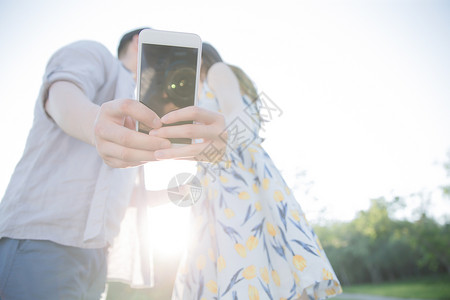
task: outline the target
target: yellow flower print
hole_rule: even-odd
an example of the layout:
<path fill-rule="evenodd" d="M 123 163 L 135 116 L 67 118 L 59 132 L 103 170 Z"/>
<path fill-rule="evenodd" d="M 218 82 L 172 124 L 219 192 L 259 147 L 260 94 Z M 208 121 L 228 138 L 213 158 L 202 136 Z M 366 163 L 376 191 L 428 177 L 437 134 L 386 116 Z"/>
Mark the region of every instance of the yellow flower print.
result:
<path fill-rule="evenodd" d="M 246 256 L 246 251 L 245 247 L 241 244 L 240 243 L 236 243 L 234 247 L 237 252 L 241 257 L 245 258 Z"/>
<path fill-rule="evenodd" d="M 209 181 L 208 177 L 204 177 L 201 179 L 201 183 L 204 187 L 208 186 L 209 182 Z"/>
<path fill-rule="evenodd" d="M 248 280 L 253 279 L 255 276 L 256 278 L 256 267 L 253 265 L 251 265 L 244 269 L 243 273 L 243 277 Z"/>
<path fill-rule="evenodd" d="M 300 221 L 300 216 L 298 211 L 296 210 L 291 210 L 291 214 L 294 219 L 294 220 L 299 221 Z"/>
<path fill-rule="evenodd" d="M 235 214 L 233 210 L 229 208 L 225 208 L 224 210 L 225 216 L 229 219 L 235 216 Z"/>
<path fill-rule="evenodd" d="M 223 183 L 227 183 L 228 182 L 228 178 L 224 176 L 221 176 L 219 177 L 221 182 Z"/>
<path fill-rule="evenodd" d="M 297 273 L 295 272 L 297 271 L 293 271 L 292 273 L 296 284 L 299 285 L 300 283 L 300 279 Z"/>
<path fill-rule="evenodd" d="M 274 237 L 276 234 L 276 230 L 274 226 L 269 222 L 267 222 L 267 229 L 269 234 Z"/>
<path fill-rule="evenodd" d="M 268 178 L 264 178 L 262 182 L 262 187 L 263 185 L 264 190 L 267 190 L 268 189 L 270 184 L 270 180 Z"/>
<path fill-rule="evenodd" d="M 280 300 L 287 300 L 287 298 L 281 297 Z"/>
<path fill-rule="evenodd" d="M 242 191 L 244 192 L 240 192 L 238 196 L 240 198 L 238 199 L 246 200 L 250 198 L 250 196 L 248 192 Z"/>
<path fill-rule="evenodd" d="M 336 294 L 336 290 L 335 292 L 334 288 L 329 288 L 325 290 L 325 291 L 328 297 L 329 296 L 334 295 Z"/>
<path fill-rule="evenodd" d="M 229 169 L 230 168 L 232 164 L 231 160 L 227 160 L 226 162 L 225 160 L 225 168 Z"/>
<path fill-rule="evenodd" d="M 322 271 L 323 275 L 323 280 L 329 280 L 333 279 L 333 277 L 332 273 L 324 268 L 323 269 Z"/>
<path fill-rule="evenodd" d="M 256 194 L 258 194 L 259 190 L 258 186 L 257 186 L 255 182 L 252 187 L 253 188 L 253 192 Z"/>
<path fill-rule="evenodd" d="M 209 99 L 214 99 L 215 97 L 213 93 L 209 91 L 206 93 L 206 97 Z"/>
<path fill-rule="evenodd" d="M 293 263 L 296 269 L 303 271 L 305 269 L 306 265 L 306 260 L 300 255 L 295 255 L 293 258 Z"/>
<path fill-rule="evenodd" d="M 257 211 L 261 211 L 262 207 L 260 201 L 256 201 L 255 204 L 255 208 Z"/>
<path fill-rule="evenodd" d="M 208 255 L 209 259 L 213 262 L 215 261 L 215 257 L 214 252 L 212 248 L 208 248 Z"/>
<path fill-rule="evenodd" d="M 249 147 L 248 150 L 250 153 L 257 153 L 258 151 L 256 149 Z"/>
<path fill-rule="evenodd" d="M 249 299 L 250 300 L 259 300 L 260 298 L 259 299 L 259 294 L 258 290 L 255 286 L 249 285 L 248 291 Z"/>
<path fill-rule="evenodd" d="M 217 259 L 217 267 L 219 272 L 221 272 L 226 266 L 226 262 L 223 256 L 221 254 Z"/>
<path fill-rule="evenodd" d="M 264 268 L 260 268 L 260 272 L 262 280 L 267 284 L 269 283 L 269 276 L 267 267 L 262 267 Z"/>
<path fill-rule="evenodd" d="M 214 280 L 210 280 L 206 285 L 207 288 L 211 293 L 216 294 L 217 294 L 218 288 L 217 284 Z"/>
<path fill-rule="evenodd" d="M 274 282 L 277 286 L 280 286 L 280 278 L 276 270 L 272 270 L 271 274 L 272 276 L 272 278 Z"/>
<path fill-rule="evenodd" d="M 289 195 L 291 194 L 291 192 L 289 188 L 289 187 L 286 186 L 285 189 L 286 194 Z"/>
<path fill-rule="evenodd" d="M 204 255 L 200 255 L 197 259 L 196 263 L 197 269 L 201 270 L 205 267 L 206 263 L 206 259 Z"/>
<path fill-rule="evenodd" d="M 249 168 L 248 171 L 253 174 L 255 174 L 255 170 L 253 168 Z"/>
<path fill-rule="evenodd" d="M 258 238 L 254 236 L 250 236 L 247 240 L 246 242 L 246 246 L 249 251 L 250 251 L 256 248 L 258 244 Z"/>
<path fill-rule="evenodd" d="M 273 195 L 275 201 L 280 202 L 284 200 L 284 197 L 281 191 L 280 190 L 276 190 L 274 193 L 274 197 Z"/>
<path fill-rule="evenodd" d="M 307 225 L 309 226 L 309 223 L 307 219 L 305 214 L 303 212 L 303 217 Z"/>
<path fill-rule="evenodd" d="M 239 163 L 237 163 L 240 168 L 244 171 L 248 171 L 247 170 L 243 164 L 239 161 L 237 162 Z"/>

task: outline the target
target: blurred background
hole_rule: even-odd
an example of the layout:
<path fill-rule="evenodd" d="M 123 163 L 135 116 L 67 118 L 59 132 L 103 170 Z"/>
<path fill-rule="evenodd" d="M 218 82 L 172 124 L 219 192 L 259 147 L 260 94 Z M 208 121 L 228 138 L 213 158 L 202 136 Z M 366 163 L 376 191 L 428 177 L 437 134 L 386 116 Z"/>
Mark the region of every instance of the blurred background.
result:
<path fill-rule="evenodd" d="M 89 39 L 101 42 L 115 55 L 120 37 L 129 30 L 144 26 L 165 30 L 194 32 L 217 48 L 226 62 L 239 66 L 252 78 L 260 91 L 280 108 L 281 113 L 273 117 L 262 134 L 267 139 L 263 144 L 293 190 L 307 217 L 313 224 L 346 292 L 357 292 L 406 297 L 450 299 L 450 292 L 446 285 L 450 280 L 450 155 L 450 1 L 232 1 L 223 2 L 201 1 L 50 1 L 0 0 L 0 94 L 4 103 L 0 133 L 3 140 L 0 159 L 0 194 L 4 192 L 14 168 L 22 153 L 33 118 L 33 109 L 47 60 L 59 48 L 76 40 Z M 156 287 L 150 290 L 134 290 L 120 284 L 109 285 L 109 299 L 167 299 L 185 239 L 188 210 L 171 204 L 152 209 L 151 234 L 155 255 Z M 176 166 L 156 162 L 148 168 L 148 189 L 164 189 L 171 178 L 182 168 L 189 170 L 195 167 L 190 163 Z"/>

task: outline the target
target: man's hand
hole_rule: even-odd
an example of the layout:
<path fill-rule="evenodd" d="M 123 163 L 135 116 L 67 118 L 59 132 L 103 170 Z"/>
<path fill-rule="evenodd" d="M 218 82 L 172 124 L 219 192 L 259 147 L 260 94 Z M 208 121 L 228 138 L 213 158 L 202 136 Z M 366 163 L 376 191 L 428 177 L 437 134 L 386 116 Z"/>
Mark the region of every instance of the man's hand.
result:
<path fill-rule="evenodd" d="M 197 123 L 163 127 L 150 131 L 149 135 L 162 138 L 182 138 L 203 139 L 203 143 L 197 143 L 175 148 L 159 150 L 155 151 L 155 159 L 180 159 L 204 161 L 209 161 L 214 162 L 221 159 L 225 152 L 226 146 L 227 134 L 225 130 L 225 120 L 222 114 L 214 112 L 195 106 L 188 107 L 173 111 L 162 117 L 161 120 L 164 124 L 170 124 L 182 121 L 193 121 Z M 208 150 L 213 150 L 217 154 L 214 155 Z"/>
<path fill-rule="evenodd" d="M 101 106 L 97 114 L 94 124 L 94 143 L 100 156 L 101 156 L 105 163 L 112 167 L 122 168 L 135 166 L 143 164 L 147 162 L 156 160 L 154 151 L 168 148 L 172 145 L 169 140 L 159 137 L 137 132 L 135 126 L 135 121 L 141 122 L 150 128 L 158 129 L 162 126 L 160 118 L 151 110 L 143 104 L 137 101 L 129 99 L 119 99 L 106 102 Z"/>
<path fill-rule="evenodd" d="M 106 164 L 112 167 L 122 168 L 136 166 L 155 159 L 154 150 L 169 148 L 171 144 L 169 140 L 159 137 L 150 136 L 136 131 L 135 121 L 139 121 L 151 128 L 160 128 L 162 124 L 158 116 L 151 110 L 143 104 L 137 101 L 129 99 L 119 99 L 106 102 L 100 106 L 90 101 L 79 87 L 70 82 L 59 81 L 50 86 L 48 98 L 45 102 L 45 110 L 61 129 L 69 135 L 94 146 Z"/>

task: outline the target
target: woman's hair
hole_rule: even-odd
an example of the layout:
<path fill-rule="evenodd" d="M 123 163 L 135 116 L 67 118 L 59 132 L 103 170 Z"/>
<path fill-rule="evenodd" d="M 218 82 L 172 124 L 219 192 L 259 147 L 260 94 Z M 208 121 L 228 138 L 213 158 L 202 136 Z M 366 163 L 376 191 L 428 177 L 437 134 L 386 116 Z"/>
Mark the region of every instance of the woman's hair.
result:
<path fill-rule="evenodd" d="M 249 97 L 252 102 L 256 101 L 258 97 L 257 91 L 252 81 L 244 71 L 238 67 L 233 65 L 227 64 L 233 72 L 237 78 L 240 86 L 241 94 Z M 222 58 L 216 49 L 211 45 L 207 43 L 202 43 L 202 52 L 201 77 L 205 78 L 211 66 L 219 62 L 223 62 Z"/>

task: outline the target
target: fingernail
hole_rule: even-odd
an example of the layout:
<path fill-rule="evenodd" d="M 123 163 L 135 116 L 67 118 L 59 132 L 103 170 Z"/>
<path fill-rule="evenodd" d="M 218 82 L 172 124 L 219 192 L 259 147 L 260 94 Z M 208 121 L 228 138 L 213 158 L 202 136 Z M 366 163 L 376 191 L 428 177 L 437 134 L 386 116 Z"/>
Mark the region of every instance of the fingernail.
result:
<path fill-rule="evenodd" d="M 161 125 L 161 121 L 157 118 L 155 118 L 152 123 L 153 123 L 153 126 L 156 127 L 160 127 Z"/>
<path fill-rule="evenodd" d="M 161 151 L 155 151 L 154 154 L 156 159 L 163 159 L 164 157 L 164 153 Z"/>
<path fill-rule="evenodd" d="M 154 136 L 157 135 L 158 131 L 157 133 L 157 130 L 153 129 L 154 130 L 150 130 L 149 134 L 150 136 Z"/>
<path fill-rule="evenodd" d="M 165 117 L 164 115 L 161 119 L 161 122 L 166 123 L 167 119 L 166 115 Z"/>

